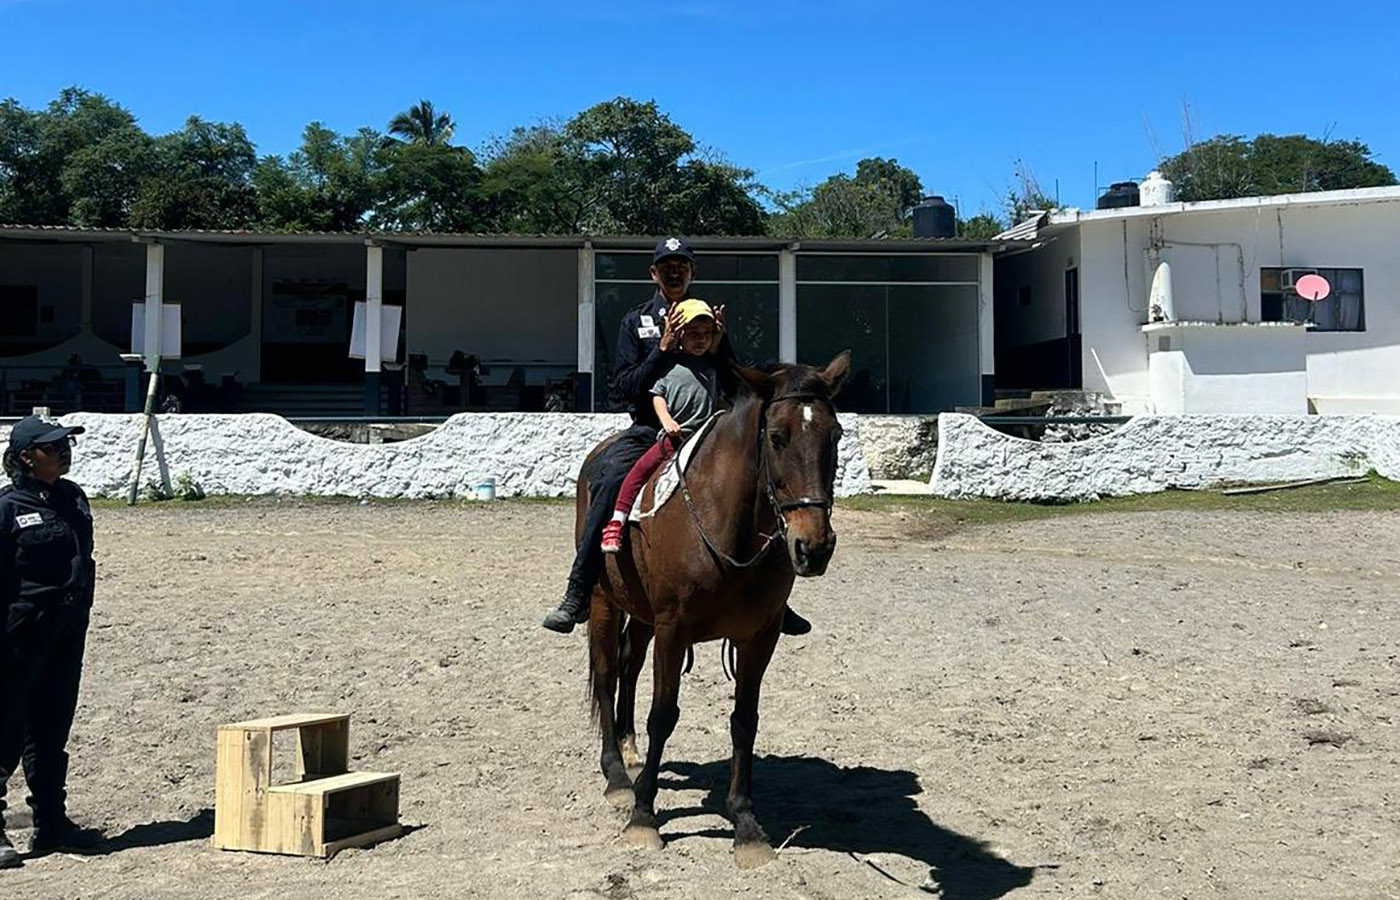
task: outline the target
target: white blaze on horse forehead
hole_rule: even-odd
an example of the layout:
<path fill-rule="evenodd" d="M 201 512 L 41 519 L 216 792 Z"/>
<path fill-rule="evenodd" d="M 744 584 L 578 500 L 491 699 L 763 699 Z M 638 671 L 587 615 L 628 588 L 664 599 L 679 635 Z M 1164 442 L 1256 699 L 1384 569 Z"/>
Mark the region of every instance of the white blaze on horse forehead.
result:
<path fill-rule="evenodd" d="M 803 430 L 807 431 L 813 421 L 813 408 L 811 404 L 804 404 L 802 410 Z"/>

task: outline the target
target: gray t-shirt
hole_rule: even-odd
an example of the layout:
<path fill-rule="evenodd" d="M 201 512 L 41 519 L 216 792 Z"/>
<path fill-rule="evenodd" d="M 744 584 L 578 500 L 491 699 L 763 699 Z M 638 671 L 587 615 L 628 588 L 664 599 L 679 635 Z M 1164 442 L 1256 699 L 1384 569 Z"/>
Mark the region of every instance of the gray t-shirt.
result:
<path fill-rule="evenodd" d="M 684 355 L 668 371 L 657 380 L 651 390 L 651 394 L 663 397 L 671 416 L 680 424 L 684 435 L 690 435 L 714 414 L 717 402 L 718 390 L 717 374 L 708 358 Z"/>

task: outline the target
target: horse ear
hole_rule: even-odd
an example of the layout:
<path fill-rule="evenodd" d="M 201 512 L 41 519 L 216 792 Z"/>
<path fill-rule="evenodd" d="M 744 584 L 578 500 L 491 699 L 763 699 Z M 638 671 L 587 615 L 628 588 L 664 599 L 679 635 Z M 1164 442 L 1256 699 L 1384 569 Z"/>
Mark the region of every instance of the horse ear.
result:
<path fill-rule="evenodd" d="M 850 351 L 846 350 L 838 354 L 821 372 L 821 376 L 828 386 L 831 396 L 836 396 L 849 373 L 850 367 Z"/>
<path fill-rule="evenodd" d="M 766 400 L 771 400 L 776 390 L 777 379 L 774 375 L 750 368 L 734 364 L 731 368 L 741 381 L 761 399 Z"/>

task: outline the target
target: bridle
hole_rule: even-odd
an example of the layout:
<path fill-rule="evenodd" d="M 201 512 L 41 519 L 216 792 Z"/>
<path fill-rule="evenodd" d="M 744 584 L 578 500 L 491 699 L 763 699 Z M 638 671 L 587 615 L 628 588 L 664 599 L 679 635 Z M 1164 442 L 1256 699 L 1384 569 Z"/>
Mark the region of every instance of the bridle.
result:
<path fill-rule="evenodd" d="M 778 539 L 787 537 L 787 526 L 785 513 L 804 508 L 820 508 L 829 515 L 833 506 L 835 472 L 833 468 L 825 496 L 805 496 L 781 500 L 778 496 L 772 477 L 767 436 L 767 413 L 777 403 L 790 401 L 823 404 L 835 415 L 834 409 L 829 398 L 812 392 L 792 392 L 763 401 L 759 409 L 759 422 L 757 433 L 756 453 L 763 492 L 775 515 L 777 526 L 775 532 L 762 534 L 763 542 L 751 558 L 741 562 L 717 547 L 708 535 L 700 520 L 681 465 L 679 451 L 673 458 L 682 495 L 693 523 L 704 545 L 712 554 L 732 567 L 742 569 L 754 566 L 764 558 Z"/>

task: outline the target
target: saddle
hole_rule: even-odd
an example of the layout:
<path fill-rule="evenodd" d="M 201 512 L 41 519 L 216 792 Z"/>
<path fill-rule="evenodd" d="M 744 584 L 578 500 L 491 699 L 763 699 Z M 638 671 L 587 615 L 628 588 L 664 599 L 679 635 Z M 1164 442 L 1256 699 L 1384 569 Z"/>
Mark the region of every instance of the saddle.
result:
<path fill-rule="evenodd" d="M 638 497 L 629 515 L 629 521 L 635 523 L 654 516 L 675 493 L 679 485 L 679 473 L 688 468 L 696 452 L 723 411 L 710 418 L 683 444 L 678 455 L 667 462 L 661 467 Z"/>

